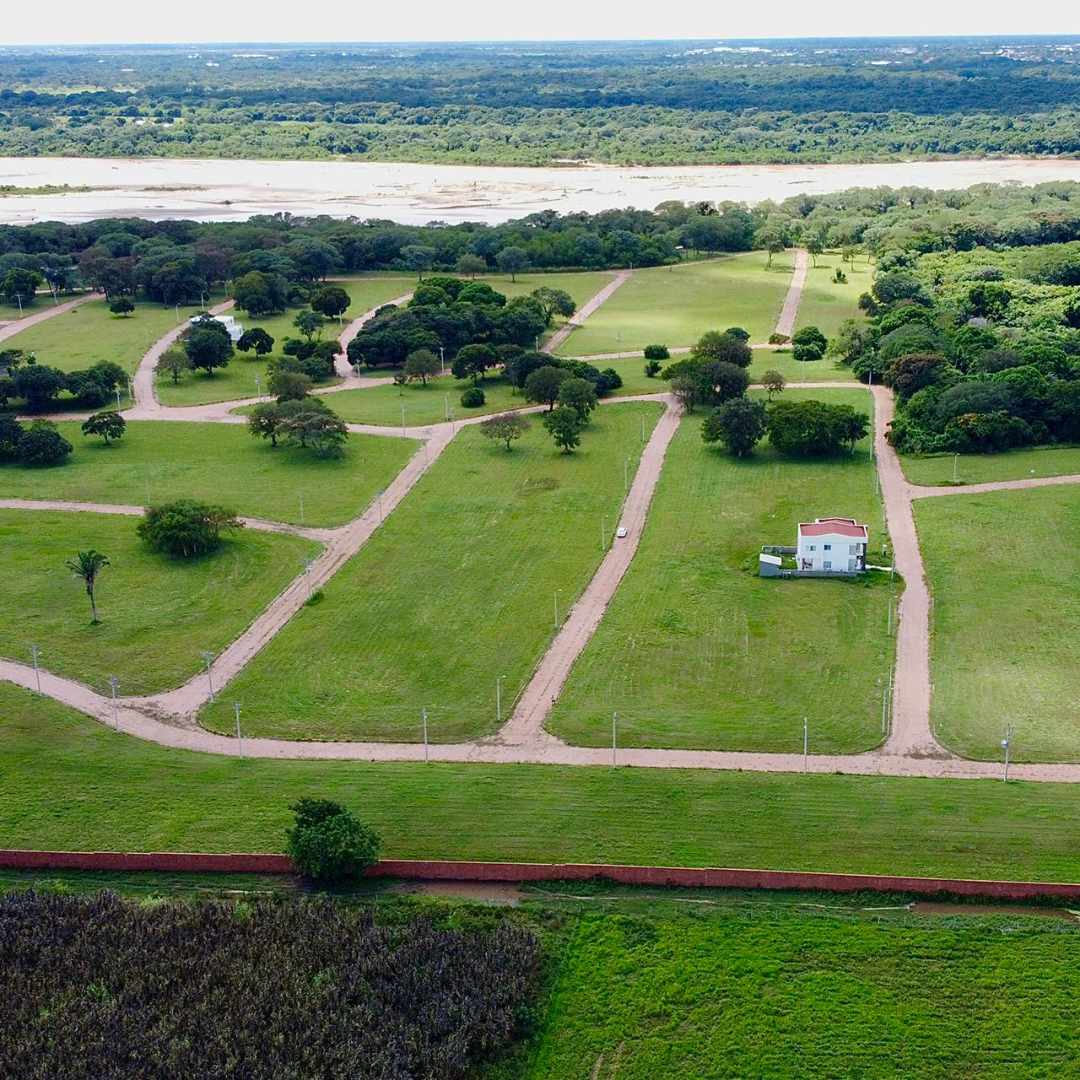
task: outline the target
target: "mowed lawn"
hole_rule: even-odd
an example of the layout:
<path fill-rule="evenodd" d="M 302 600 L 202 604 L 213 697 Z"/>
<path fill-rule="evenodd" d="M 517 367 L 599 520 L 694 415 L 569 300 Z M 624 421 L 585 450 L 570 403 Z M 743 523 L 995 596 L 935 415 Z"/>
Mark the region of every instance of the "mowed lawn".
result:
<path fill-rule="evenodd" d="M 932 719 L 937 737 L 948 748 L 968 757 L 999 760 L 1006 726 L 1014 725 L 1013 758 L 1031 761 L 1080 761 L 1080 553 L 1074 540 L 1080 529 L 1080 493 L 1076 488 L 1062 487 L 915 500 L 914 509 L 933 599 L 931 638 Z"/>
<path fill-rule="evenodd" d="M 921 456 L 900 456 L 904 471 L 910 483 L 929 486 L 952 485 L 954 481 L 959 484 L 968 484 L 1063 475 L 1080 475 L 1080 446 L 1051 446 L 993 454 L 940 454 Z"/>
<path fill-rule="evenodd" d="M 754 342 L 766 341 L 773 329 L 791 280 L 790 264 L 778 258 L 772 268 L 766 268 L 764 255 L 759 251 L 710 260 L 636 271 L 579 329 L 575 330 L 557 351 L 560 355 L 583 356 L 594 353 L 639 350 L 652 343 L 665 344 L 671 348 L 691 345 L 706 331 L 737 325 L 746 328 Z"/>
<path fill-rule="evenodd" d="M 758 577 L 758 554 L 762 544 L 794 545 L 798 521 L 833 515 L 851 516 L 871 526 L 871 558 L 881 549 L 881 517 L 867 439 L 853 455 L 819 462 L 782 459 L 764 442 L 751 458 L 740 461 L 702 443 L 700 414 L 685 418 L 668 452 L 641 545 L 597 631 L 576 664 L 549 722 L 549 729 L 572 744 L 609 745 L 613 711 L 618 713 L 618 740 L 623 745 L 791 752 L 802 750 L 803 718 L 807 717 L 813 753 L 848 753 L 869 749 L 882 739 L 882 691 L 893 657 L 887 610 L 893 594 L 889 581 L 783 580 Z M 798 392 L 870 411 L 870 395 L 857 391 Z"/>
<path fill-rule="evenodd" d="M 850 368 L 841 365 L 831 358 L 827 357 L 817 361 L 796 361 L 790 350 L 755 349 L 749 371 L 752 381 L 758 383 L 762 381 L 766 372 L 772 370 L 780 372 L 788 383 L 809 382 L 853 382 L 857 381 Z"/>
<path fill-rule="evenodd" d="M 326 397 L 326 403 L 347 422 L 392 426 L 410 426 L 425 425 L 522 408 L 530 405 L 522 393 L 503 378 L 489 376 L 478 384 L 485 394 L 485 404 L 469 409 L 461 404 L 462 393 L 474 384 L 470 379 L 458 380 L 449 375 L 432 379 L 423 385 L 415 381 L 401 386 L 392 384 L 338 391 Z M 668 384 L 658 379 L 645 377 L 643 361 L 636 359 L 600 363 L 602 370 L 610 367 L 619 372 L 625 383 L 610 397 L 667 392 Z"/>
<path fill-rule="evenodd" d="M 816 326 L 828 337 L 833 337 L 843 320 L 851 318 L 864 319 L 858 307 L 858 299 L 861 294 L 870 291 L 873 282 L 874 264 L 866 264 L 865 257 L 858 257 L 854 263 L 843 263 L 838 252 L 828 252 L 818 256 L 816 265 L 809 268 L 795 324 L 797 330 L 806 326 Z M 845 283 L 835 283 L 832 279 L 836 268 L 842 269 L 847 278 Z"/>
<path fill-rule="evenodd" d="M 564 611 L 585 585 L 601 559 L 601 528 L 605 514 L 609 538 L 623 497 L 624 460 L 630 459 L 631 472 L 640 452 L 643 417 L 647 434 L 662 411 L 657 404 L 606 405 L 596 411 L 576 453 L 560 454 L 538 420 L 510 452 L 484 438 L 475 426 L 465 428 L 361 551 L 324 587 L 324 600 L 298 614 L 229 688 L 230 699 L 243 703 L 249 733 L 292 738 L 421 740 L 421 709 L 428 709 L 430 740 L 445 742 L 484 735 L 496 728 L 496 680 L 503 675 L 504 719 L 553 635 L 555 590 Z M 203 723 L 214 729 L 229 729 L 231 709 L 223 704 L 205 709 Z"/>
<path fill-rule="evenodd" d="M 116 362 L 130 374 L 134 373 L 144 353 L 160 338 L 177 325 L 176 308 L 146 301 L 138 301 L 133 315 L 121 317 L 111 314 L 106 300 L 94 300 L 19 332 L 4 342 L 4 348 L 18 348 L 35 354 L 38 363 L 67 371 L 85 369 L 100 361 Z M 196 306 L 179 306 L 181 323 L 197 314 L 202 308 Z M 209 302 L 216 303 L 221 297 L 213 294 Z"/>
<path fill-rule="evenodd" d="M 743 867 L 1057 881 L 1080 881 L 1075 822 L 1080 808 L 1080 789 L 1076 785 L 714 771 L 237 759 L 161 748 L 108 728 L 22 689 L 0 682 L 0 775 L 11 778 L 0 801 L 0 832 L 7 847 L 70 850 L 281 851 L 295 799 L 314 795 L 339 801 L 381 832 L 385 857 Z"/>
<path fill-rule="evenodd" d="M 1059 920 L 1017 915 L 923 916 L 890 910 L 888 897 L 876 902 L 887 911 L 863 914 L 832 896 L 778 901 L 756 894 L 740 903 L 734 897 L 690 895 L 691 904 L 637 902 L 631 892 L 613 901 L 594 903 L 575 920 L 561 903 L 558 914 L 571 922 L 557 952 L 556 973 L 535 1050 L 522 1074 L 530 1080 L 694 1078 L 797 1077 L 889 1077 L 922 1078 L 1060 1076 L 1071 1074 L 1078 1052 L 1076 966 L 1080 961 L 1080 929 Z"/>
<path fill-rule="evenodd" d="M 293 537 L 243 531 L 233 534 L 218 552 L 201 559 L 180 562 L 149 551 L 136 534 L 137 518 L 83 513 L 0 510 L 0 568 L 5 584 L 0 603 L 0 655 L 29 663 L 31 643 L 42 648 L 41 664 L 53 672 L 86 682 L 106 693 L 110 674 L 119 677 L 123 694 L 144 694 L 174 687 L 199 670 L 202 650 L 218 651 L 236 637 L 266 603 L 303 569 L 304 561 L 318 551 L 318 545 Z M 89 605 L 82 584 L 64 564 L 81 549 L 104 552 L 111 564 L 101 572 L 97 591 L 100 625 L 91 626 Z"/>
<path fill-rule="evenodd" d="M 268 441 L 252 438 L 245 426 L 208 423 L 131 421 L 123 438 L 106 446 L 100 439 L 84 437 L 77 422 L 58 425 L 75 449 L 64 464 L 48 469 L 31 469 L 12 464 L 0 465 L 0 497 L 67 500 L 148 505 L 185 497 L 222 504 L 242 515 L 313 526 L 337 526 L 359 515 L 420 447 L 415 440 L 350 434 L 343 459 L 321 460 L 309 451 L 285 447 L 272 448 Z"/>

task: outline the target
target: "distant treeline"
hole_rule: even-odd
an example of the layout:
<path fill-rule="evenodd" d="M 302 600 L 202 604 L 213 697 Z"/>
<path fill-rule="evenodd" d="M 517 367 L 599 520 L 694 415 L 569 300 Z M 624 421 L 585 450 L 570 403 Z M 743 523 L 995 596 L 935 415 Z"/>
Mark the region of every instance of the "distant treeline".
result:
<path fill-rule="evenodd" d="M 577 158 L 616 163 L 847 161 L 915 155 L 1080 154 L 1080 38 L 1004 40 L 983 38 L 764 42 L 569 43 L 538 46 L 350 46 L 327 48 L 244 47 L 7 51 L 0 63 L 0 153 L 107 156 L 314 158 L 538 164 Z"/>
<path fill-rule="evenodd" d="M 775 251 L 794 244 L 886 257 L 895 252 L 922 253 L 1037 246 L 1080 240 L 1080 184 L 1061 182 L 1034 186 L 980 185 L 964 191 L 933 191 L 921 188 L 863 189 L 756 205 L 667 202 L 652 211 L 621 210 L 563 215 L 547 210 L 501 225 L 471 224 L 408 226 L 381 220 L 256 216 L 243 223 L 106 219 L 77 224 L 42 222 L 24 226 L 0 226 L 0 293 L 33 297 L 28 272 L 60 292 L 80 284 L 101 288 L 111 296 L 139 293 L 166 304 L 196 302 L 212 288 L 255 270 L 275 277 L 282 288 L 299 295 L 330 275 L 377 271 L 452 272 L 469 277 L 489 271 L 568 270 L 665 265 L 689 257 L 760 248 Z"/>

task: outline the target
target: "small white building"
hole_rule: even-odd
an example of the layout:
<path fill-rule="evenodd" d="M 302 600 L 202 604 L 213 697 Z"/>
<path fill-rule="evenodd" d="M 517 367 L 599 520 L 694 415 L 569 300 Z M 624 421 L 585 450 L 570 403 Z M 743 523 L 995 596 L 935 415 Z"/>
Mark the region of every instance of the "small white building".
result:
<path fill-rule="evenodd" d="M 200 316 L 194 317 L 189 320 L 190 324 L 194 325 L 203 319 L 209 318 L 219 323 L 225 328 L 234 344 L 238 341 L 244 331 L 242 324 L 238 323 L 235 317 L 231 315 L 211 315 L 209 316 Z"/>
<path fill-rule="evenodd" d="M 850 518 L 830 517 L 799 524 L 796 553 L 796 567 L 798 571 L 811 571 L 841 573 L 860 573 L 866 571 L 866 555 L 868 543 L 868 527 Z"/>

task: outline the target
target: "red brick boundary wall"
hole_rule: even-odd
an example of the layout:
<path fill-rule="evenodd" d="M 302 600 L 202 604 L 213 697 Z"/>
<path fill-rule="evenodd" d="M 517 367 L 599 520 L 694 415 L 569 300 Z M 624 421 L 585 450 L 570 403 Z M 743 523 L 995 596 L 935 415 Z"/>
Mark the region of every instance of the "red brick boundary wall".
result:
<path fill-rule="evenodd" d="M 510 882 L 602 880 L 631 885 L 849 892 L 868 891 L 932 896 L 941 894 L 1009 900 L 1027 900 L 1045 898 L 1080 900 L 1080 883 L 1058 883 L 890 876 L 739 869 L 650 867 L 600 864 L 558 864 L 397 860 L 383 860 L 367 872 L 369 876 L 407 879 Z M 128 853 L 114 852 L 55 852 L 0 849 L 0 869 L 71 869 L 109 871 L 210 872 L 291 874 L 290 858 L 279 854 Z"/>

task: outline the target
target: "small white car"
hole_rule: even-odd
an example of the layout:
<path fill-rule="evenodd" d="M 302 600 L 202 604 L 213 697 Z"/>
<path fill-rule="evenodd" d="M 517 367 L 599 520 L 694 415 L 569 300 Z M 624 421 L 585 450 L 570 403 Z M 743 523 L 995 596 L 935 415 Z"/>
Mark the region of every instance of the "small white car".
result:
<path fill-rule="evenodd" d="M 619 526 L 616 531 L 616 538 L 620 539 L 627 537 L 627 529 L 623 526 Z"/>

